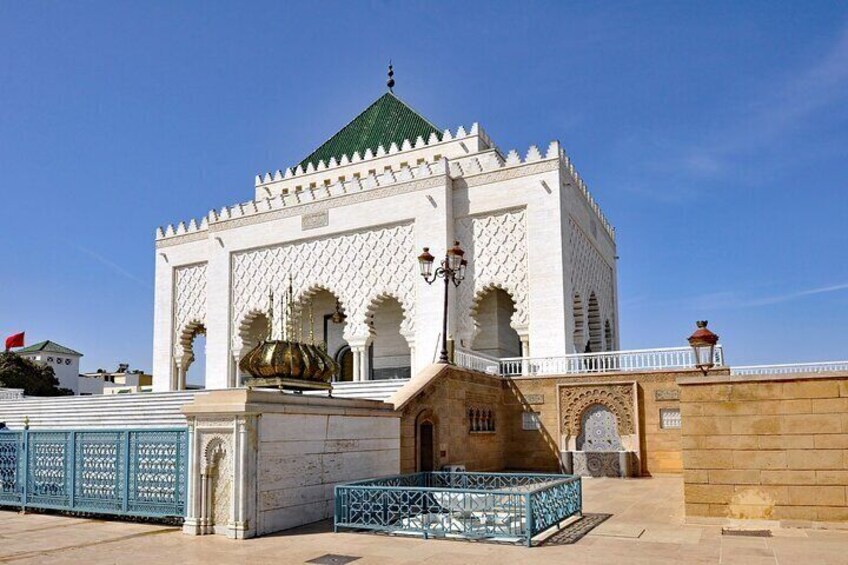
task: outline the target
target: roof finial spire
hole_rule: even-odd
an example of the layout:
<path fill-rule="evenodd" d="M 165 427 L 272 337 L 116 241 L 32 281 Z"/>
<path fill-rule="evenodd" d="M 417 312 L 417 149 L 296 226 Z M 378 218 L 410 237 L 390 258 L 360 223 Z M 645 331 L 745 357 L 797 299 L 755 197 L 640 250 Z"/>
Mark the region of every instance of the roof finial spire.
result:
<path fill-rule="evenodd" d="M 388 77 L 387 84 L 389 91 L 393 93 L 393 88 L 395 84 L 395 80 L 393 78 L 394 73 L 392 64 L 390 59 L 388 70 Z"/>

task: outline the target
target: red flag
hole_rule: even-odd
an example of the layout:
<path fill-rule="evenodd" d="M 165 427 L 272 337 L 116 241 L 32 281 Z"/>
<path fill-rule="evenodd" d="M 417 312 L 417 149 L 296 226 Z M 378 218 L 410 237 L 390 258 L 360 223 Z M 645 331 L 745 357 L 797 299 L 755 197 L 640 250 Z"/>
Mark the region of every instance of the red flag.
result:
<path fill-rule="evenodd" d="M 21 332 L 10 336 L 6 338 L 5 343 L 5 348 L 7 352 L 14 347 L 24 347 L 24 342 L 25 332 Z"/>

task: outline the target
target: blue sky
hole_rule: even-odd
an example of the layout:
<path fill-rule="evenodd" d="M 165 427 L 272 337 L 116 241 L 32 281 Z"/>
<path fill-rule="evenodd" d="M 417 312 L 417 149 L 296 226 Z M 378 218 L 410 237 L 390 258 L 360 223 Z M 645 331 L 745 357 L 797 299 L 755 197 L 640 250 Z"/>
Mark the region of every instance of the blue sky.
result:
<path fill-rule="evenodd" d="M 26 330 L 29 343 L 48 338 L 84 352 L 84 371 L 124 363 L 151 369 L 153 294 L 153 233 L 156 226 L 203 215 L 211 208 L 250 199 L 255 173 L 295 164 L 384 91 L 386 61 L 394 60 L 398 94 L 442 128 L 479 122 L 505 151 L 560 139 L 618 232 L 621 335 L 623 348 L 684 345 L 696 319 L 709 319 L 734 365 L 848 358 L 848 30 L 848 7 L 844 3 L 804 2 L 513 3 L 346 2 L 332 3 L 57 2 L 0 2 L 0 236 L 4 249 L 0 280 L 0 334 Z"/>

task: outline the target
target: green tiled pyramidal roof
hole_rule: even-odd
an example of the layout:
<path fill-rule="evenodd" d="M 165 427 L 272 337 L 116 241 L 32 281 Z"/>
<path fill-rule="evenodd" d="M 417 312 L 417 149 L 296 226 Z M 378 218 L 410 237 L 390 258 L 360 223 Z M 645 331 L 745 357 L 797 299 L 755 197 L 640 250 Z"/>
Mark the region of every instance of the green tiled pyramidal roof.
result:
<path fill-rule="evenodd" d="M 357 151 L 362 157 L 368 148 L 374 153 L 381 144 L 388 151 L 391 144 L 395 143 L 400 147 L 403 141 L 409 139 L 413 144 L 419 135 L 426 141 L 433 132 L 441 141 L 442 135 L 439 129 L 390 92 L 380 97 L 360 114 L 303 160 L 300 164 L 304 169 L 311 162 L 316 167 L 321 160 L 327 165 L 332 157 L 339 161 L 344 154 L 349 158 Z"/>
<path fill-rule="evenodd" d="M 76 351 L 51 341 L 47 340 L 17 350 L 14 352 L 18 354 L 25 353 L 30 353 L 42 351 L 47 351 L 61 354 L 82 356 L 82 354 Z"/>

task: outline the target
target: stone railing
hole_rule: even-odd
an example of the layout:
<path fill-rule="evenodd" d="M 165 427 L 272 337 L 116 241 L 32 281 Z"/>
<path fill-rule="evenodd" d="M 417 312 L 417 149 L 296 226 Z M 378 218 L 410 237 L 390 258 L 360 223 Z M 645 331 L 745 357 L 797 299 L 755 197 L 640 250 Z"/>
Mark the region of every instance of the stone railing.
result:
<path fill-rule="evenodd" d="M 515 357 L 498 359 L 475 352 L 456 350 L 455 361 L 457 365 L 470 369 L 505 376 L 601 373 L 674 369 L 690 369 L 695 367 L 692 347 L 665 348 L 574 354 L 556 357 L 532 358 Z M 722 346 L 716 346 L 714 364 L 719 367 L 724 366 L 724 356 Z"/>
<path fill-rule="evenodd" d="M 492 374 L 500 374 L 500 359 L 477 352 L 456 349 L 454 353 L 454 361 L 456 365 L 476 371 Z"/>
<path fill-rule="evenodd" d="M 828 362 L 801 363 L 793 364 L 756 365 L 746 366 L 741 366 L 731 367 L 731 375 L 737 375 L 741 376 L 750 375 L 768 375 L 810 373 L 835 372 L 848 371 L 848 361 L 832 361 Z"/>
<path fill-rule="evenodd" d="M 18 400 L 24 398 L 24 389 L 4 388 L 0 388 L 0 400 Z"/>

